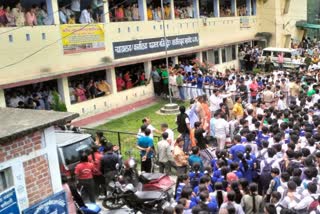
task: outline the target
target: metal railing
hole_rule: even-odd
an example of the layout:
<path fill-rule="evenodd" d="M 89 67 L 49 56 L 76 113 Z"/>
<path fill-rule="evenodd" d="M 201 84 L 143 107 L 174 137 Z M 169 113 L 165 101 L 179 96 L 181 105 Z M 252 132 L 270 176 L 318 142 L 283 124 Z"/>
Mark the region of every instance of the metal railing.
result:
<path fill-rule="evenodd" d="M 125 157 L 129 154 L 133 157 L 138 161 L 140 160 L 140 153 L 136 146 L 137 141 L 138 133 L 129 132 L 121 131 L 116 131 L 103 129 L 85 128 L 81 128 L 82 131 L 86 133 L 90 134 L 95 137 L 96 132 L 101 132 L 103 133 L 105 138 L 114 145 L 118 145 L 119 146 L 119 150 L 121 154 L 124 158 L 128 158 L 129 157 Z M 155 135 L 154 134 L 153 139 L 154 147 L 159 142 L 162 138 L 163 137 Z M 126 152 L 131 151 L 128 153 Z"/>

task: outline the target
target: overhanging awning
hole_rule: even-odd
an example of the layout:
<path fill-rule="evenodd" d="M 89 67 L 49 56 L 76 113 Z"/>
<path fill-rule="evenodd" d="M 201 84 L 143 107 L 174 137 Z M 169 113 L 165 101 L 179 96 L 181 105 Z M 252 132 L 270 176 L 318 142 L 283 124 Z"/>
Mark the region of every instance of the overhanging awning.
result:
<path fill-rule="evenodd" d="M 314 24 L 308 23 L 304 21 L 297 21 L 296 23 L 296 27 L 302 28 L 313 29 L 320 29 L 320 25 L 318 24 Z"/>

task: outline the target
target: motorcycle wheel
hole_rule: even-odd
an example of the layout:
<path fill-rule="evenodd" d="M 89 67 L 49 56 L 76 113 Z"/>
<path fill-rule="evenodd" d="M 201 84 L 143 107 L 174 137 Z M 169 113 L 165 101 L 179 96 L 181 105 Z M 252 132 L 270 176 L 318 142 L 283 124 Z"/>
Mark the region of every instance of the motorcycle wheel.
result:
<path fill-rule="evenodd" d="M 121 198 L 110 197 L 106 197 L 102 202 L 102 206 L 107 209 L 114 210 L 114 209 L 118 209 L 122 208 L 125 204 Z"/>

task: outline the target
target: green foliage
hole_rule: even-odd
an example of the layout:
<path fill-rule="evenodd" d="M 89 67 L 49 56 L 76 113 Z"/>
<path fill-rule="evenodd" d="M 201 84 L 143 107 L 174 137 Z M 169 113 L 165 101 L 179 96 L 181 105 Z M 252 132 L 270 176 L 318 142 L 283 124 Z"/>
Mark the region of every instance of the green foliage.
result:
<path fill-rule="evenodd" d="M 55 111 L 66 112 L 67 110 L 65 103 L 60 100 L 60 96 L 59 96 L 58 92 L 54 91 L 53 93 L 52 91 L 53 99 L 53 103 L 51 105 L 51 109 L 53 109 Z"/>

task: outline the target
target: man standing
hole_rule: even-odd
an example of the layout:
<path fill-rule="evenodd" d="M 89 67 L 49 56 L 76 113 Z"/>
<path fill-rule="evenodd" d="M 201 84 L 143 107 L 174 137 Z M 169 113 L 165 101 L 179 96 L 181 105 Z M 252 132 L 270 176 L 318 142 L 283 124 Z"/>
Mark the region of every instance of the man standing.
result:
<path fill-rule="evenodd" d="M 169 142 L 168 141 L 168 133 L 166 132 L 165 131 L 162 135 L 162 140 L 158 142 L 157 146 L 158 150 L 159 169 L 159 172 L 169 174 L 171 171 L 171 162 L 173 162 L 172 156 L 172 148 Z"/>
<path fill-rule="evenodd" d="M 184 140 L 183 151 L 186 153 L 188 153 L 190 144 L 190 131 L 191 131 L 189 118 L 187 114 L 185 112 L 185 106 L 180 106 L 179 109 L 180 113 L 181 114 L 177 115 L 176 122 L 178 126 L 177 130 L 181 135 L 182 139 Z"/>
<path fill-rule="evenodd" d="M 253 79 L 251 84 L 249 86 L 251 94 L 251 101 L 253 100 L 257 100 L 256 99 L 258 93 L 258 89 L 259 87 L 257 82 L 256 79 Z"/>
<path fill-rule="evenodd" d="M 141 171 L 151 173 L 152 165 L 153 151 L 154 143 L 153 145 L 153 140 L 150 136 L 151 132 L 151 130 L 147 128 L 145 131 L 145 136 L 140 136 L 142 137 L 138 138 L 137 147 L 140 151 L 141 161 Z"/>
<path fill-rule="evenodd" d="M 168 129 L 168 125 L 167 123 L 163 123 L 162 125 L 161 123 L 161 130 L 163 133 L 167 133 L 168 135 L 167 140 L 169 143 L 169 144 L 173 145 L 174 143 L 174 133 L 169 127 Z"/>
<path fill-rule="evenodd" d="M 300 92 L 299 80 L 295 80 L 297 81 L 291 81 L 293 82 L 289 83 L 289 103 L 290 105 L 292 101 L 295 101 L 298 96 L 299 96 Z"/>
<path fill-rule="evenodd" d="M 270 87 L 268 84 L 267 89 L 264 93 L 263 91 L 263 100 L 266 104 L 267 107 L 270 107 L 274 101 L 275 95 L 274 97 L 274 93 L 271 90 L 271 85 Z"/>
<path fill-rule="evenodd" d="M 238 120 L 242 119 L 244 115 L 244 110 L 242 105 L 242 101 L 241 97 L 236 97 L 236 103 L 235 103 L 232 111 L 236 118 Z"/>
<path fill-rule="evenodd" d="M 105 147 L 106 152 L 102 159 L 101 160 L 101 171 L 105 178 L 105 182 L 107 190 L 108 192 L 109 188 L 109 184 L 112 180 L 116 174 L 117 172 L 116 166 L 117 164 L 121 164 L 120 158 L 113 150 L 113 146 L 111 143 L 107 143 L 107 144 Z"/>
<path fill-rule="evenodd" d="M 215 89 L 214 89 L 212 94 L 209 99 L 210 105 L 210 110 L 213 115 L 215 111 L 216 112 L 219 108 L 220 110 L 220 104 L 222 103 L 223 99 L 220 95 L 220 94 L 219 90 Z"/>
<path fill-rule="evenodd" d="M 153 83 L 154 87 L 154 91 L 157 96 L 160 96 L 161 94 L 161 85 L 160 80 L 161 82 L 161 77 L 155 66 L 153 66 L 153 68 L 151 72 L 151 76 Z M 151 79 L 150 78 L 148 82 L 150 82 Z"/>
<path fill-rule="evenodd" d="M 179 69 L 178 74 L 176 78 L 176 84 L 178 88 L 179 94 L 181 100 L 184 101 L 185 99 L 183 84 L 184 83 L 183 80 L 184 79 L 181 73 L 181 69 Z"/>
<path fill-rule="evenodd" d="M 218 146 L 220 150 L 223 150 L 225 146 L 226 138 L 229 137 L 229 124 L 224 118 L 224 117 L 220 115 L 222 114 L 218 114 L 215 121 L 214 131 L 216 139 L 217 139 Z"/>

